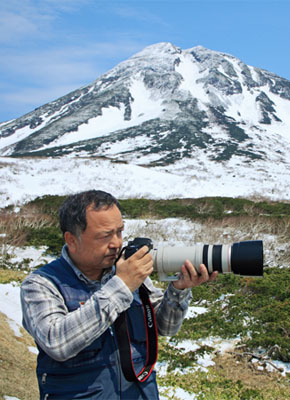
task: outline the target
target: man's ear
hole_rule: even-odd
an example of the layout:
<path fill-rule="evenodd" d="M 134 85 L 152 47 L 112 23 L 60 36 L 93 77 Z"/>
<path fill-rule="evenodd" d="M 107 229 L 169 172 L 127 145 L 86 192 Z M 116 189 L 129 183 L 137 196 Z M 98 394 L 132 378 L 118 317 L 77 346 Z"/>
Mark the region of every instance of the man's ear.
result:
<path fill-rule="evenodd" d="M 64 233 L 64 238 L 70 252 L 73 253 L 76 251 L 77 247 L 77 240 L 78 240 L 75 235 L 73 235 L 70 231 L 69 233 L 68 231 Z"/>

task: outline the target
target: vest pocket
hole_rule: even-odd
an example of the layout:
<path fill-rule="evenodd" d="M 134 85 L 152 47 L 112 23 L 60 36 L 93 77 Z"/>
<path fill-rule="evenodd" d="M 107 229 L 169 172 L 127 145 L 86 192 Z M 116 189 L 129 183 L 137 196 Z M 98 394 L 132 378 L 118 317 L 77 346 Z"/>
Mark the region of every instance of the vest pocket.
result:
<path fill-rule="evenodd" d="M 101 372 L 101 370 L 96 369 L 81 373 L 73 374 L 61 374 L 57 375 L 46 373 L 41 376 L 45 375 L 45 379 L 41 379 L 40 390 L 42 400 L 70 400 L 73 398 L 77 398 L 78 395 L 85 396 L 78 398 L 94 399 L 103 398 L 104 389 L 102 381 L 98 376 Z"/>
<path fill-rule="evenodd" d="M 76 356 L 71 359 L 66 360 L 65 362 L 66 366 L 71 367 L 75 367 L 87 365 L 95 363 L 99 353 L 101 350 L 103 346 L 104 339 L 101 337 L 97 339 L 92 343 L 92 344 L 83 350 Z"/>
<path fill-rule="evenodd" d="M 117 358 L 116 349 L 113 349 L 111 334 L 107 331 L 104 334 L 76 356 L 63 362 L 58 362 L 48 358 L 42 362 L 42 368 L 38 367 L 37 372 L 39 387 L 41 395 L 41 400 L 45 400 L 45 394 L 49 400 L 56 400 L 89 399 L 95 400 L 100 399 L 120 399 L 114 395 L 118 392 L 118 383 L 119 369 L 116 362 Z M 108 382 L 113 382 L 109 386 Z"/>

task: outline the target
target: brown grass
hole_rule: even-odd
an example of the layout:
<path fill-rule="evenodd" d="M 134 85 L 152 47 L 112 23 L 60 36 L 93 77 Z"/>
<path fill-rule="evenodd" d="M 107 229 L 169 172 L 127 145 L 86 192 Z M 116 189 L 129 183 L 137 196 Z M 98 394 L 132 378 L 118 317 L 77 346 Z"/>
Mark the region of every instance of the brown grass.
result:
<path fill-rule="evenodd" d="M 274 395 L 273 400 L 281 400 L 290 399 L 290 389 L 289 380 L 281 375 L 281 373 L 277 371 L 270 372 L 265 369 L 261 370 L 257 368 L 257 364 L 254 364 L 243 359 L 238 361 L 236 357 L 230 354 L 225 353 L 225 354 L 216 356 L 214 360 L 216 366 L 212 367 L 218 375 L 222 376 L 235 382 L 240 381 L 243 383 L 244 387 L 251 389 L 256 389 L 261 391 L 265 396 L 267 392 L 270 396 Z M 267 399 L 272 397 L 265 397 Z"/>
<path fill-rule="evenodd" d="M 38 387 L 35 373 L 36 363 L 36 355 L 28 350 L 28 346 L 34 346 L 33 339 L 21 328 L 22 337 L 16 337 L 10 327 L 4 314 L 0 313 L 0 328 L 1 332 L 0 339 L 0 399 L 4 400 L 4 396 L 13 396 L 21 400 L 39 400 Z"/>
<path fill-rule="evenodd" d="M 51 217 L 41 213 L 41 211 L 35 207 L 31 206 L 27 206 L 22 208 L 21 212 L 16 213 L 5 210 L 0 210 L 0 257 L 4 260 L 9 260 L 9 257 L 13 252 L 14 247 L 21 247 L 26 245 L 27 237 L 27 229 L 40 229 L 46 226 L 51 226 L 53 222 Z"/>
<path fill-rule="evenodd" d="M 21 283 L 27 275 L 24 272 L 20 271 L 11 270 L 5 269 L 0 268 L 0 282 L 3 284 L 13 282 L 19 282 Z"/>
<path fill-rule="evenodd" d="M 25 244 L 25 229 L 30 228 L 39 229 L 45 226 L 50 225 L 54 222 L 51 217 L 42 213 L 37 207 L 29 206 L 21 208 L 21 212 L 17 213 L 10 212 L 5 210 L 0 211 L 0 233 L 5 234 L 6 236 L 6 240 L 9 239 L 11 243 L 10 244 L 14 246 L 20 246 Z"/>

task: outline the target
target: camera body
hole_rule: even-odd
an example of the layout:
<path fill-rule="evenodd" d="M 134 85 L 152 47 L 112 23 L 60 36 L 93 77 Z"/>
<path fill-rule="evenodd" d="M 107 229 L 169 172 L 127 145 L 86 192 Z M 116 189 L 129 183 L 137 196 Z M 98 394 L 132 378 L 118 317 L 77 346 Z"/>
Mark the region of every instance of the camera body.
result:
<path fill-rule="evenodd" d="M 138 250 L 144 246 L 147 246 L 149 249 L 149 251 L 153 249 L 153 243 L 151 239 L 147 238 L 138 237 L 133 240 L 128 242 L 128 244 L 125 248 L 125 254 L 124 252 L 125 258 L 125 259 L 129 258 L 132 255 Z"/>
<path fill-rule="evenodd" d="M 128 258 L 136 252 L 137 250 L 146 245 L 149 249 L 149 251 L 152 256 L 154 264 L 154 269 L 159 275 L 159 279 L 163 281 L 171 281 L 179 279 L 175 274 L 180 272 L 183 264 L 187 258 L 191 261 L 198 273 L 200 264 L 204 264 L 210 274 L 214 271 L 221 273 L 233 273 L 237 275 L 248 276 L 263 276 L 263 244 L 261 240 L 237 242 L 232 244 L 220 245 L 196 244 L 189 247 L 162 247 L 154 248 L 152 239 L 138 237 L 133 240 L 128 242 L 128 244 L 125 248 L 125 258 Z"/>

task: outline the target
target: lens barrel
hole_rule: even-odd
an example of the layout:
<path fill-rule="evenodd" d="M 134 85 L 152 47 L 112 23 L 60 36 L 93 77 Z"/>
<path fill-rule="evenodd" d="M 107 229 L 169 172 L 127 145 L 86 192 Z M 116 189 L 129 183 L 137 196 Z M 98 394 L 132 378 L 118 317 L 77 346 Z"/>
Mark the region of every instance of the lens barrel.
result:
<path fill-rule="evenodd" d="M 158 247 L 151 251 L 154 262 L 154 270 L 166 275 L 172 273 L 179 272 L 185 260 L 189 259 L 199 273 L 199 265 L 204 264 L 208 270 L 209 274 L 215 271 L 222 273 L 232 273 L 245 276 L 263 276 L 263 244 L 261 240 L 256 241 L 247 241 L 239 242 L 229 245 L 217 245 L 199 244 L 188 247 Z"/>

